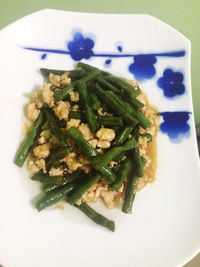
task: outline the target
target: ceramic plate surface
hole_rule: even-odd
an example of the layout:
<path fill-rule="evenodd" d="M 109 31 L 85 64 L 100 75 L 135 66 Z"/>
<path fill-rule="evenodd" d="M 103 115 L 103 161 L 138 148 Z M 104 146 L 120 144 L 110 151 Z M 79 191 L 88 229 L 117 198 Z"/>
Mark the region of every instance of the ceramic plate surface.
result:
<path fill-rule="evenodd" d="M 181 266 L 193 257 L 200 250 L 200 187 L 199 162 L 195 134 L 193 111 L 191 96 L 190 59 L 190 41 L 168 25 L 148 15 L 121 15 L 77 13 L 52 10 L 43 10 L 22 18 L 0 31 L 0 67 L 1 79 L 0 102 L 1 134 L 0 143 L 1 152 L 0 199 L 0 263 L 5 267 L 78 267 L 82 266 L 109 267 L 133 266 L 140 267 L 170 267 Z M 21 170 L 13 164 L 13 158 L 21 137 L 21 130 L 23 123 L 23 106 L 27 101 L 25 94 L 42 85 L 43 79 L 38 70 L 41 67 L 64 69 L 72 69 L 77 61 L 82 61 L 124 77 L 141 81 L 140 85 L 148 96 L 151 103 L 157 106 L 161 114 L 161 123 L 158 138 L 158 159 L 157 180 L 136 196 L 132 215 L 125 215 L 118 209 L 108 210 L 101 205 L 94 205 L 97 210 L 116 222 L 116 231 L 112 233 L 96 225 L 77 209 L 66 204 L 65 209 L 49 209 L 40 213 L 31 205 L 30 200 L 38 192 L 37 183 L 30 180 L 25 169 Z"/>

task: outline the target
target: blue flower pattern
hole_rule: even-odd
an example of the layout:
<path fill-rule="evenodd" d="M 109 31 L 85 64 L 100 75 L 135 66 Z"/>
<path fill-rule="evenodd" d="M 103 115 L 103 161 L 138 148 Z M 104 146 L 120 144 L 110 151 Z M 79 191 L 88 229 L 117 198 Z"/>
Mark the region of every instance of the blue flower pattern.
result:
<path fill-rule="evenodd" d="M 190 112 L 182 111 L 177 111 L 175 112 L 163 112 L 159 114 L 162 116 L 163 116 L 163 120 L 164 122 L 160 124 L 160 129 L 163 133 L 167 134 L 171 141 L 174 142 L 179 143 L 182 139 L 183 137 L 187 137 L 190 129 L 190 127 L 188 123 L 189 117 Z"/>
<path fill-rule="evenodd" d="M 183 74 L 180 72 L 175 72 L 171 69 L 166 69 L 164 72 L 162 77 L 158 79 L 157 83 L 159 87 L 163 90 L 163 94 L 167 97 L 171 98 L 176 96 L 178 95 L 182 95 L 185 91 L 185 87 L 183 83 Z"/>
<path fill-rule="evenodd" d="M 134 63 L 130 64 L 129 69 L 130 72 L 135 75 L 136 80 L 143 81 L 143 80 L 152 78 L 155 75 L 156 71 L 155 67 L 154 66 L 157 60 L 155 56 L 151 55 L 138 55 L 134 56 Z"/>
<path fill-rule="evenodd" d="M 76 33 L 74 36 L 73 40 L 68 43 L 68 48 L 71 56 L 75 61 L 79 61 L 83 59 L 89 59 L 92 55 L 93 57 L 93 52 L 92 50 L 94 46 L 94 42 L 92 39 L 88 38 L 84 38 L 82 34 L 80 33 Z"/>

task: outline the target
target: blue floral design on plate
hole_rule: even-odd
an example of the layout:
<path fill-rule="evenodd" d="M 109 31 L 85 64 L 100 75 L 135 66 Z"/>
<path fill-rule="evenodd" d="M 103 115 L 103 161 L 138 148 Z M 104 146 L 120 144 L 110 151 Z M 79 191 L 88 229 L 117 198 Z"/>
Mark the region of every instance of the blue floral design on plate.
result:
<path fill-rule="evenodd" d="M 164 71 L 163 76 L 158 79 L 157 83 L 160 88 L 163 89 L 163 92 L 165 96 L 170 98 L 175 97 L 175 96 L 184 94 L 185 90 L 185 87 L 183 83 L 183 79 L 184 77 L 182 73 L 180 72 L 174 72 L 171 68 L 170 70 L 169 68 Z"/>
<path fill-rule="evenodd" d="M 92 39 L 88 38 L 84 38 L 82 34 L 78 32 L 78 33 L 75 34 L 73 40 L 68 43 L 68 46 L 69 52 L 73 60 L 74 59 L 75 61 L 79 61 L 82 59 L 88 59 L 93 56 L 94 52 L 93 54 L 92 48 L 94 47 L 94 42 Z"/>
<path fill-rule="evenodd" d="M 160 125 L 160 129 L 162 132 L 167 134 L 172 142 L 177 143 L 179 143 L 182 139 L 184 137 L 188 137 L 189 135 L 190 125 L 187 123 L 189 119 L 189 114 L 191 114 L 190 112 L 184 111 L 177 111 L 173 112 L 163 112 L 159 114 L 163 117 L 164 123 L 163 121 Z"/>
<path fill-rule="evenodd" d="M 134 64 L 133 62 L 130 66 L 129 64 L 129 71 L 135 76 L 136 80 L 138 80 L 142 81 L 142 80 L 151 78 L 155 75 L 156 71 L 155 67 L 153 66 L 157 61 L 156 57 L 153 55 L 138 55 L 134 56 Z"/>

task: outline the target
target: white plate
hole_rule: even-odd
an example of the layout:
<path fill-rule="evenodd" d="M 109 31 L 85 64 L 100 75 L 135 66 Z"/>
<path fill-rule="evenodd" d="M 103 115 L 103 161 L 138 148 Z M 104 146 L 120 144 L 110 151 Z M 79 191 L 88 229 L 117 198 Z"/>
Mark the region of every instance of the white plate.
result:
<path fill-rule="evenodd" d="M 183 35 L 164 23 L 148 15 L 121 15 L 77 13 L 52 10 L 42 10 L 18 20 L 0 32 L 0 67 L 1 79 L 0 102 L 1 134 L 0 146 L 1 150 L 0 207 L 1 216 L 0 223 L 0 264 L 6 267 L 54 267 L 105 266 L 172 267 L 182 265 L 191 259 L 200 250 L 200 191 L 199 162 L 196 143 L 191 93 L 190 62 L 190 42 Z M 125 215 L 119 209 L 107 210 L 99 205 L 95 208 L 116 222 L 116 232 L 112 233 L 94 224 L 78 210 L 66 205 L 65 210 L 51 209 L 39 213 L 30 205 L 30 200 L 36 193 L 35 183 L 29 180 L 26 174 L 13 164 L 13 157 L 19 143 L 23 121 L 23 105 L 27 99 L 22 95 L 42 84 L 43 80 L 38 71 L 40 67 L 71 69 L 76 60 L 86 56 L 82 61 L 126 77 L 143 79 L 141 84 L 151 103 L 155 104 L 161 112 L 180 112 L 178 113 L 163 113 L 161 129 L 167 133 L 160 132 L 158 138 L 158 160 L 157 181 L 142 192 L 137 194 L 132 215 Z"/>

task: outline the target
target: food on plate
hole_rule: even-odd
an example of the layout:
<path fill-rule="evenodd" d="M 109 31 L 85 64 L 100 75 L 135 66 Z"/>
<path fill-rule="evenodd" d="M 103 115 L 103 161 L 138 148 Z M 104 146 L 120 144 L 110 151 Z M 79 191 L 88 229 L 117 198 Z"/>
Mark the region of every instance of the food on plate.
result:
<path fill-rule="evenodd" d="M 22 167 L 27 159 L 28 170 L 32 174 L 31 179 L 40 182 L 45 196 L 37 202 L 36 208 L 40 211 L 63 200 L 76 207 L 83 212 L 96 223 L 114 231 L 115 224 L 91 208 L 87 203 L 103 200 L 107 208 L 111 209 L 117 205 L 121 207 L 123 213 L 131 213 L 136 192 L 142 189 L 149 183 L 154 182 L 157 162 L 156 157 L 156 139 L 159 122 L 156 108 L 150 105 L 145 94 L 139 87 L 138 82 L 127 80 L 84 63 L 79 62 L 75 70 L 67 71 L 40 68 L 45 80 L 41 90 L 30 94 L 30 100 L 26 108 L 26 117 L 32 124 L 25 138 L 17 152 L 14 161 L 17 166 Z"/>

